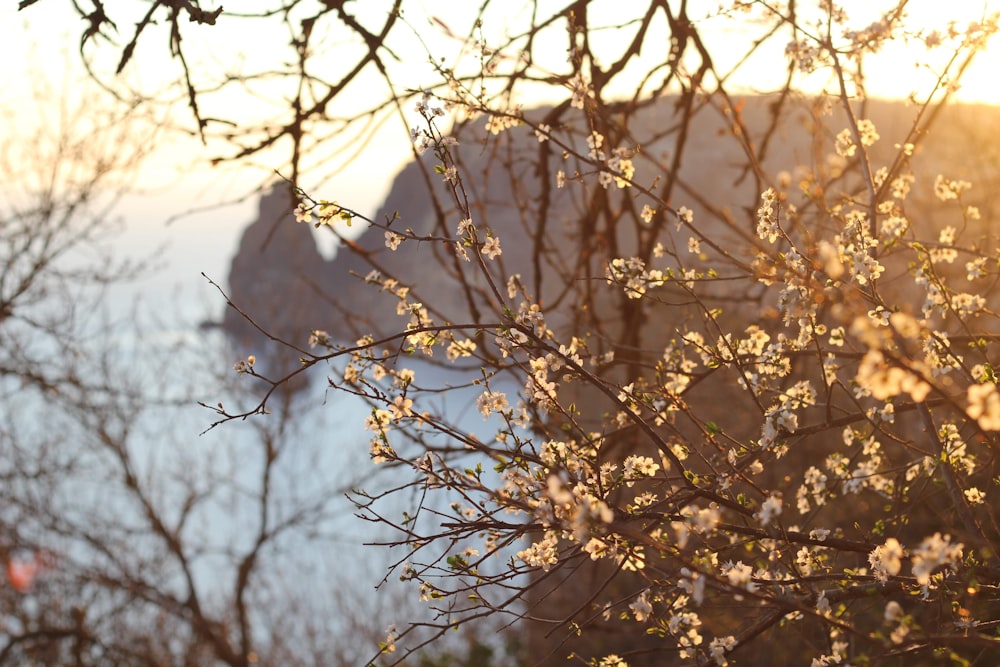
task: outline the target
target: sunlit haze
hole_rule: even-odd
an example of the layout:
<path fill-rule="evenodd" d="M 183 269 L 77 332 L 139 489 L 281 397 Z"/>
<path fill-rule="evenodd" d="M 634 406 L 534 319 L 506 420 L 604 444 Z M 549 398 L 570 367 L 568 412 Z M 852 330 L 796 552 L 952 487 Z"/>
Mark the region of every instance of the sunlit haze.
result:
<path fill-rule="evenodd" d="M 211 158 L 230 156 L 232 147 L 215 143 L 204 146 L 194 135 L 166 130 L 153 157 L 145 163 L 137 181 L 142 190 L 165 204 L 152 219 L 163 220 L 186 211 L 247 196 L 259 185 L 274 178 L 273 169 L 282 163 L 286 146 L 254 156 L 253 161 L 210 167 Z M 24 63 L 2 84 L 5 111 L 17 117 L 33 119 L 32 104 L 22 105 L 40 80 L 71 95 L 86 75 L 79 63 L 78 43 L 81 27 L 71 8 L 45 0 L 20 13 L 9 5 L 0 10 L 0 19 L 9 27 L 0 52 L 7 63 Z M 474 19 L 475 3 L 406 3 L 405 25 L 393 32 L 393 49 L 400 60 L 388 63 L 398 90 L 417 90 L 441 80 L 428 60 L 461 67 L 463 48 L 460 38 Z M 350 206 L 373 215 L 390 184 L 391 177 L 413 153 L 400 119 L 391 117 L 361 148 L 339 137 L 328 155 L 309 177 L 317 179 L 325 197 L 344 199 L 339 193 L 350 192 Z M 189 26 L 185 43 L 192 68 L 217 79 L 224 72 L 254 72 L 268 69 L 268 58 L 288 46 L 288 30 L 278 21 L 233 17 L 214 26 Z M 947 53 L 928 53 L 921 39 L 895 40 L 866 64 L 868 94 L 888 98 L 905 98 L 929 89 Z M 119 81 L 134 90 L 150 93 L 165 90 L 179 75 L 178 62 L 167 57 L 166 38 L 162 31 L 149 34 Z M 706 17 L 700 27 L 720 72 L 728 72 L 758 33 L 756 28 L 729 17 Z M 787 71 L 781 40 L 773 40 L 731 75 L 729 89 L 748 93 L 779 88 Z M 923 1 L 910 2 L 908 26 L 912 31 L 947 30 L 952 20 L 959 29 L 982 18 L 992 3 L 976 1 L 947 4 Z M 275 88 L 274 103 L 236 91 L 235 86 L 223 95 L 205 95 L 201 112 L 210 117 L 253 120 L 264 117 L 286 98 L 285 91 Z M 1000 103 L 1000 87 L 995 85 L 995 70 L 1000 61 L 1000 45 L 994 41 L 965 74 L 956 98 L 964 102 Z M 384 84 L 369 73 L 369 83 L 352 84 L 350 96 L 340 96 L 331 114 L 348 116 L 378 104 L 385 96 Z M 482 20 L 487 42 L 499 42 L 510 26 L 529 17 L 524 11 L 502 14 L 495 4 Z M 894 3 L 853 0 L 842 3 L 856 28 L 863 29 Z M 558 68 L 565 60 L 565 38 L 555 28 L 538 60 L 542 67 Z M 190 127 L 190 116 L 182 90 L 172 91 L 177 103 L 161 119 L 176 127 Z M 339 35 L 329 35 L 323 42 L 333 79 L 345 49 L 357 47 L 341 43 Z M 114 69 L 120 50 L 104 42 L 97 49 L 96 69 L 106 73 Z M 590 18 L 613 26 L 618 2 L 594 2 Z M 611 52 L 618 52 L 614 30 L 595 33 L 593 39 Z M 818 73 L 808 84 L 818 90 L 830 84 L 829 74 Z M 355 7 L 362 20 L 364 11 L 383 12 L 378 2 Z M 627 83 L 618 83 L 609 94 L 631 94 Z M 716 2 L 701 2 L 707 14 L 718 9 Z M 249 12 L 261 3 L 244 2 L 239 10 Z M 668 39 L 665 24 L 652 25 Z M 517 99 L 526 106 L 545 100 Z M 442 35 L 447 29 L 457 34 L 452 38 Z M 251 210 L 244 205 L 239 216 Z"/>

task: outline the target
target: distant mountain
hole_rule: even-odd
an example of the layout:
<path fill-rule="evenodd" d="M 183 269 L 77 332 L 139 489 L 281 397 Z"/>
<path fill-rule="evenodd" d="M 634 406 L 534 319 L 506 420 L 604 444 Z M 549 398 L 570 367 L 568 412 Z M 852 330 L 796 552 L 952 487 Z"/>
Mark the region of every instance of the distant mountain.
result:
<path fill-rule="evenodd" d="M 365 284 L 362 278 L 375 268 L 413 287 L 413 298 L 438 308 L 436 320 L 471 322 L 470 305 L 480 298 L 460 291 L 456 271 L 475 289 L 486 286 L 478 275 L 457 263 L 445 242 L 427 241 L 419 262 L 414 262 L 411 253 L 386 249 L 383 229 L 368 228 L 350 249 L 342 248 L 333 261 L 324 261 L 308 228 L 294 222 L 290 192 L 280 185 L 262 198 L 258 219 L 247 228 L 230 271 L 231 300 L 273 336 L 305 346 L 310 329 L 324 329 L 341 340 L 353 340 L 362 333 L 392 330 L 402 322 L 395 312 L 396 299 Z M 496 231 L 503 243 L 502 267 L 505 275 L 520 274 L 526 287 L 548 305 L 566 297 L 567 281 L 603 279 L 603 267 L 596 257 L 588 264 L 575 255 L 584 234 L 603 234 L 626 256 L 637 232 L 630 229 L 592 229 L 594 212 L 586 209 L 594 186 L 571 183 L 559 190 L 537 176 L 552 180 L 562 161 L 558 151 L 545 155 L 530 128 L 514 128 L 490 139 L 479 122 L 456 130 L 461 145 L 455 148 L 477 227 Z M 685 135 L 676 131 L 676 98 L 667 98 L 638 112 L 631 120 L 627 135 L 634 141 L 637 178 L 646 171 L 666 177 L 680 147 L 684 152 L 671 205 L 691 207 L 697 220 L 712 226 L 717 239 L 735 248 L 749 245 L 738 237 L 751 232 L 752 214 L 758 203 L 757 182 L 745 168 L 746 156 L 733 132 L 734 118 L 708 107 L 693 116 Z M 916 224 L 931 224 L 928 212 L 937 207 L 931 189 L 937 172 L 974 182 L 968 201 L 980 205 L 985 219 L 1000 209 L 1000 158 L 1000 110 L 983 106 L 947 107 L 919 148 L 916 160 L 921 190 L 908 200 L 908 213 Z M 768 141 L 762 171 L 774 175 L 787 169 L 791 179 L 797 178 L 796 165 L 829 168 L 821 162 L 832 152 L 833 137 L 846 123 L 839 109 L 820 117 L 802 101 L 784 108 L 775 132 L 764 136 L 775 109 L 775 98 L 748 97 L 739 112 L 751 142 L 759 148 Z M 386 201 L 374 219 L 382 224 L 392 219 L 392 229 L 412 229 L 417 235 L 453 236 L 459 217 L 429 154 L 407 165 L 394 179 Z M 910 129 L 915 108 L 903 102 L 868 101 L 862 115 L 873 120 L 881 136 L 871 153 L 876 164 L 886 162 Z M 294 350 L 281 352 L 237 311 L 229 307 L 223 324 L 240 351 L 280 358 L 284 368 L 297 363 Z M 667 225 L 661 233 L 683 248 L 688 234 Z M 573 306 L 567 303 L 553 323 L 571 325 Z M 718 221 L 723 215 L 739 222 L 739 229 L 727 228 Z M 549 110 L 527 112 L 538 120 Z M 337 196 L 349 206 L 349 197 Z"/>

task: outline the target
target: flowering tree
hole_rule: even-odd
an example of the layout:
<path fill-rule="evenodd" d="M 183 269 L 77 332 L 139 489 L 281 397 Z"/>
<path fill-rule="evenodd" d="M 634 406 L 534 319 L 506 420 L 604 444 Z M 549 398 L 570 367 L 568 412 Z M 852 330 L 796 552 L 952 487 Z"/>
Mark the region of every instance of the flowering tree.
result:
<path fill-rule="evenodd" d="M 926 31 L 909 28 L 904 1 L 859 26 L 835 3 L 734 3 L 711 20 L 734 20 L 754 32 L 747 53 L 728 69 L 715 58 L 705 31 L 685 3 L 654 2 L 613 20 L 612 44 L 592 2 L 576 2 L 549 13 L 533 4 L 526 25 L 491 43 L 477 27 L 470 31 L 471 54 L 416 97 L 411 136 L 428 184 L 426 208 L 391 208 L 369 219 L 340 194 L 335 202 L 300 187 L 296 217 L 340 233 L 362 221 L 371 228 L 342 261 L 357 276 L 330 293 L 346 313 L 365 307 L 371 330 L 316 330 L 284 343 L 301 354 L 302 368 L 286 378 L 265 377 L 248 357 L 235 370 L 260 380 L 267 395 L 245 413 L 217 408 L 219 423 L 266 412 L 275 388 L 304 373 L 325 373 L 329 389 L 364 398 L 372 463 L 408 471 L 397 487 L 354 494 L 362 516 L 396 529 L 406 553 L 395 570 L 437 614 L 430 623 L 391 631 L 379 649 L 382 661 L 401 664 L 425 639 L 479 618 L 499 616 L 533 627 L 527 660 L 601 665 L 682 664 L 924 664 L 996 659 L 998 614 L 994 455 L 1000 423 L 993 286 L 998 274 L 991 173 L 949 173 L 948 149 L 989 150 L 963 133 L 989 116 L 946 107 L 969 63 L 996 28 L 996 16 Z M 871 56 L 901 40 L 924 45 L 933 77 L 905 106 L 871 103 L 864 73 Z M 738 96 L 730 82 L 756 52 L 777 41 L 785 45 L 786 79 L 766 96 Z M 305 124 L 321 120 L 295 96 L 293 141 L 291 178 L 297 186 Z M 350 19 L 341 2 L 323 4 L 365 39 L 376 65 L 392 45 Z M 449 409 L 471 393 L 484 422 L 472 426 Z M 542 44 L 559 36 L 569 53 L 566 62 L 548 61 Z M 540 90 L 550 106 L 526 111 L 519 103 Z M 307 40 L 299 40 L 301 82 L 306 80 Z M 396 3 L 381 38 L 400 14 Z"/>

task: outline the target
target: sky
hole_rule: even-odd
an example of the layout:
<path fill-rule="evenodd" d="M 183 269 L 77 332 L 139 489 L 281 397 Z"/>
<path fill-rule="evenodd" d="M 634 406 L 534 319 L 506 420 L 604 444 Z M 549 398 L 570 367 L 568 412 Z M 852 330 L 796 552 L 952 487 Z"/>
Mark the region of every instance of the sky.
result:
<path fill-rule="evenodd" d="M 65 76 L 80 77 L 76 47 L 82 24 L 66 0 L 42 0 L 20 13 L 8 2 L 0 11 L 1 31 L 0 54 L 6 63 L 30 63 L 30 68 L 9 70 L 8 80 L 0 83 L 0 93 L 7 102 L 24 94 L 39 75 L 54 80 Z M 421 88 L 437 79 L 427 62 L 426 48 L 446 62 L 454 62 L 459 48 L 457 41 L 440 38 L 439 22 L 461 34 L 472 20 L 477 3 L 460 1 L 410 0 L 404 4 L 407 25 L 393 32 L 394 47 L 402 61 L 388 63 L 401 88 Z M 278 21 L 233 19 L 210 26 L 187 25 L 185 44 L 190 60 L 220 71 L 264 70 L 274 65 L 274 57 L 288 44 L 288 32 Z M 882 97 L 904 97 L 928 78 L 928 70 L 913 65 L 925 56 L 919 43 L 895 43 L 867 65 L 869 89 Z M 951 19 L 961 26 L 978 19 L 985 11 L 1000 10 L 998 0 L 964 0 L 943 5 L 937 0 L 911 0 L 908 6 L 909 22 L 915 29 L 927 27 L 944 30 Z M 177 75 L 177 63 L 167 57 L 163 34 L 153 33 L 142 43 L 123 79 L 149 90 Z M 201 149 L 197 141 L 174 138 L 162 147 L 163 158 L 147 165 L 148 181 L 163 183 L 178 172 L 190 173 L 192 155 L 201 157 L 204 162 L 220 153 Z M 735 60 L 754 32 L 729 19 L 708 19 L 700 25 L 717 65 Z M 959 99 L 1000 104 L 1000 86 L 995 85 L 995 70 L 1000 61 L 1000 45 L 994 43 L 989 53 L 983 53 L 965 77 Z M 734 82 L 767 88 L 779 85 L 785 73 L 781 39 L 744 67 L 745 74 Z M 394 125 L 381 131 L 371 151 L 379 157 L 380 173 L 397 170 L 410 153 L 407 143 L 399 140 L 403 128 Z M 509 24 L 523 23 L 527 12 L 510 10 L 521 2 L 493 3 L 497 11 L 483 18 L 487 41 L 496 42 Z M 893 5 L 891 0 L 844 0 L 838 4 L 847 8 L 853 25 L 864 27 L 878 16 L 879 10 Z M 210 101 L 206 114 L 219 110 L 219 114 L 252 113 L 246 97 Z M 596 0 L 591 11 L 596 18 L 611 23 L 620 9 L 619 0 Z M 385 93 L 374 81 L 370 90 L 354 89 L 350 98 L 360 108 Z M 552 34 L 550 61 L 554 68 L 565 60 L 565 36 Z M 336 34 L 327 39 L 331 69 L 342 63 L 343 45 Z M 345 173 L 340 182 L 354 193 L 360 185 L 373 190 L 369 178 Z M 377 16 L 389 3 L 369 2 L 353 6 L 363 21 L 366 10 Z M 691 3 L 693 17 L 700 10 L 709 15 L 720 4 L 717 0 L 698 0 Z M 107 3 L 110 12 L 133 6 L 142 10 L 146 4 L 120 0 Z M 649 42 L 667 38 L 666 25 L 655 25 Z M 105 67 L 117 61 L 118 49 L 103 48 Z M 239 10 L 274 4 L 263 0 L 242 0 Z M 613 44 L 617 37 L 610 31 L 594 38 Z M 372 173 L 363 154 L 357 172 Z M 237 195 L 218 184 L 224 197 Z M 345 107 L 333 110 L 336 114 L 357 111 Z M 435 37 L 422 44 L 419 37 L 427 35 Z M 553 1 L 542 5 L 560 6 L 566 3 Z M 186 112 L 181 104 L 175 113 Z"/>
<path fill-rule="evenodd" d="M 251 163 L 211 167 L 210 159 L 226 152 L 218 146 L 203 147 L 195 137 L 172 133 L 162 135 L 156 151 L 145 163 L 138 179 L 136 193 L 123 204 L 123 215 L 142 226 L 129 232 L 149 248 L 161 243 L 180 244 L 182 262 L 231 245 L 241 225 L 251 220 L 256 208 L 250 195 L 259 184 L 273 178 L 273 168 L 286 156 L 263 154 Z M 95 95 L 93 87 L 84 86 L 77 48 L 81 25 L 67 0 L 42 0 L 20 13 L 8 2 L 0 11 L 0 56 L 8 63 L 25 63 L 25 68 L 9 68 L 7 80 L 0 80 L 0 109 L 30 121 L 37 117 L 37 103 L 23 103 L 41 80 L 67 95 Z M 437 80 L 426 53 L 454 63 L 460 48 L 458 41 L 440 37 L 442 24 L 461 34 L 472 21 L 475 3 L 461 1 L 411 0 L 404 4 L 406 24 L 394 32 L 393 48 L 401 60 L 389 63 L 401 88 L 419 89 Z M 351 208 L 374 215 L 395 174 L 412 155 L 405 128 L 398 119 L 390 119 L 361 153 L 332 156 L 322 170 L 319 196 L 342 201 L 347 192 Z M 262 70 L 272 66 L 275 54 L 284 52 L 290 36 L 278 21 L 234 19 L 209 27 L 187 26 L 185 43 L 191 62 L 218 72 Z M 926 57 L 921 42 L 893 43 L 867 65 L 868 90 L 881 97 L 904 97 L 927 82 L 933 68 L 913 65 Z M 911 0 L 908 9 L 912 28 L 946 29 L 949 19 L 962 26 L 1000 8 L 999 0 L 965 0 L 944 5 L 936 0 Z M 121 81 L 140 89 L 153 90 L 176 76 L 177 64 L 166 56 L 165 34 L 153 33 L 142 43 Z M 1000 104 L 1000 86 L 995 85 L 995 71 L 1000 62 L 1000 44 L 994 43 L 966 75 L 959 100 Z M 700 25 L 718 66 L 724 68 L 741 53 L 727 45 L 745 45 L 755 32 L 730 20 L 707 19 Z M 737 86 L 778 87 L 786 69 L 781 40 L 742 67 L 746 74 L 733 80 Z M 206 99 L 204 114 L 238 118 L 266 114 L 279 101 L 232 96 Z M 492 4 L 496 11 L 484 17 L 483 30 L 488 42 L 498 42 L 508 24 L 524 22 L 527 14 L 514 2 Z M 366 107 L 385 94 L 381 83 L 361 81 L 332 113 L 349 114 Z M 841 2 L 858 28 L 866 27 L 892 1 L 848 0 Z M 350 58 L 349 49 L 336 34 L 325 39 L 331 71 Z M 620 12 L 620 0 L 594 0 L 591 16 L 611 24 Z M 540 53 L 557 69 L 565 59 L 565 35 L 554 34 L 542 43 L 551 43 L 551 50 Z M 352 5 L 364 22 L 364 12 L 381 13 L 389 3 L 368 2 Z M 720 4 L 715 0 L 691 1 L 691 14 L 711 13 Z M 182 99 L 165 120 L 186 123 L 190 117 Z M 106 3 L 110 13 L 131 7 L 140 12 L 146 4 L 119 0 Z M 120 51 L 105 47 L 99 66 L 112 67 Z M 667 38 L 666 25 L 654 25 L 650 43 Z M 240 11 L 272 4 L 262 0 L 242 0 Z M 593 38 L 613 46 L 617 37 L 610 30 Z M 213 208 L 219 203 L 235 201 L 235 205 Z M 189 213 L 207 207 L 206 214 Z M 423 35 L 436 36 L 422 43 Z"/>

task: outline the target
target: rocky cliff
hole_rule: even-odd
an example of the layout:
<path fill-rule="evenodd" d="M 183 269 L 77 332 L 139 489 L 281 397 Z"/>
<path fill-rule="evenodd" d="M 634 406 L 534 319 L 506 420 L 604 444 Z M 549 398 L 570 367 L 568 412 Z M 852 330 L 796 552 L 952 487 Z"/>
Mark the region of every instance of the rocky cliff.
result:
<path fill-rule="evenodd" d="M 697 286 L 697 299 L 681 288 L 666 288 L 641 304 L 604 284 L 608 258 L 632 256 L 638 247 L 659 240 L 668 251 L 664 263 L 696 268 L 710 264 L 687 250 L 691 231 L 674 224 L 643 223 L 639 212 L 644 202 L 632 190 L 600 189 L 585 163 L 566 160 L 553 142 L 539 143 L 529 128 L 514 128 L 498 138 L 486 137 L 481 123 L 458 131 L 457 157 L 471 214 L 478 229 L 495 233 L 502 241 L 504 252 L 490 267 L 502 288 L 508 276 L 520 275 L 522 287 L 542 305 L 549 325 L 564 331 L 588 332 L 592 346 L 605 345 L 649 375 L 669 339 L 684 330 L 700 331 L 713 341 L 727 323 L 704 316 L 709 308 L 719 307 L 743 326 L 767 321 L 769 306 L 754 279 L 706 280 Z M 396 312 L 397 299 L 360 279 L 374 269 L 412 288 L 410 300 L 424 303 L 436 322 L 488 323 L 486 284 L 473 266 L 456 258 L 451 245 L 461 214 L 430 157 L 407 166 L 396 178 L 376 221 L 417 235 L 396 252 L 386 248 L 382 229 L 371 228 L 329 263 L 321 259 L 306 228 L 293 222 L 290 202 L 281 190 L 263 199 L 260 219 L 249 228 L 230 277 L 233 300 L 274 335 L 304 344 L 310 328 L 324 328 L 341 340 L 353 340 L 359 333 L 399 331 L 406 323 Z M 763 183 L 783 181 L 791 194 L 805 186 L 821 214 L 810 217 L 811 224 L 827 225 L 827 210 L 858 191 L 858 164 L 832 159 L 834 137 L 845 125 L 844 116 L 796 104 L 777 111 L 774 99 L 752 98 L 744 102 L 738 118 L 707 106 L 680 127 L 675 100 L 664 100 L 630 117 L 628 128 L 610 127 L 635 152 L 636 176 L 655 190 L 670 181 L 669 205 L 690 207 L 704 240 L 730 250 L 744 266 L 753 260 L 754 219 Z M 983 223 L 969 235 L 983 237 L 1000 211 L 999 113 L 990 107 L 949 108 L 937 121 L 912 158 L 918 186 L 906 201 L 907 214 L 921 238 L 934 240 L 939 227 L 964 224 L 960 207 L 943 208 L 932 192 L 937 173 L 974 183 L 962 202 L 980 207 Z M 586 563 L 563 570 L 533 593 L 533 614 L 545 618 L 591 617 L 573 591 L 593 591 L 606 584 L 609 572 Z M 760 415 L 741 410 L 737 382 L 691 388 L 684 400 L 714 405 L 728 437 L 737 442 L 760 435 Z M 870 152 L 875 166 L 887 164 L 911 128 L 912 109 L 901 103 L 871 103 L 861 113 L 875 123 L 881 137 Z M 560 657 L 576 644 L 560 645 L 565 629 L 527 633 L 531 655 Z M 608 407 L 592 394 L 567 397 L 566 390 L 559 396 L 580 408 L 579 423 L 588 426 L 601 422 Z M 920 309 L 904 286 L 913 280 L 889 278 L 879 287 L 901 307 Z M 242 341 L 266 342 L 233 311 L 227 315 L 226 329 Z M 615 637 L 588 634 L 590 656 L 616 651 Z M 601 450 L 611 456 L 634 444 L 625 433 Z M 746 169 L 748 146 L 764 156 L 754 169 Z M 812 189 L 816 182 L 831 182 L 845 197 Z M 661 664 L 652 653 L 629 660 L 629 665 Z M 571 182 L 555 188 L 557 170 L 566 169 Z M 906 265 L 891 267 L 886 276 L 906 278 Z M 564 141 L 582 143 L 583 133 L 564 134 Z M 584 182 L 572 182 L 574 169 L 585 174 Z M 951 267 L 965 276 L 962 261 Z M 795 230 L 806 239 L 812 230 Z"/>
<path fill-rule="evenodd" d="M 371 228 L 331 262 L 323 261 L 306 226 L 295 224 L 288 190 L 279 186 L 262 198 L 259 217 L 247 228 L 230 272 L 231 299 L 262 328 L 279 338 L 304 345 L 310 330 L 319 327 L 344 340 L 353 340 L 361 333 L 388 331 L 399 325 L 395 299 L 359 279 L 375 269 L 413 287 L 413 298 L 437 309 L 437 320 L 471 321 L 484 282 L 455 259 L 447 243 L 425 240 L 421 261 L 414 262 L 411 253 L 388 251 L 381 229 Z M 525 287 L 545 304 L 558 304 L 555 321 L 570 326 L 575 315 L 570 293 L 583 281 L 603 280 L 606 257 L 595 256 L 594 247 L 628 257 L 641 230 L 627 225 L 619 217 L 628 200 L 605 201 L 575 182 L 560 190 L 547 181 L 561 165 L 558 153 L 539 143 L 529 129 L 515 128 L 488 142 L 479 124 L 458 130 L 460 145 L 456 150 L 477 227 L 494 230 L 503 241 L 502 275 L 520 274 Z M 648 169 L 661 179 L 676 177 L 672 205 L 692 208 L 699 223 L 711 226 L 712 238 L 737 248 L 750 246 L 744 238 L 752 229 L 760 182 L 747 170 L 743 145 L 733 133 L 734 119 L 709 108 L 693 117 L 683 138 L 676 130 L 675 100 L 666 99 L 635 114 L 627 131 L 639 152 L 635 157 L 638 178 Z M 976 183 L 967 200 L 980 206 L 985 216 L 998 209 L 1000 174 L 1000 113 L 990 107 L 949 107 L 918 150 L 920 189 L 909 201 L 908 213 L 916 225 L 942 224 L 929 214 L 938 207 L 930 188 L 937 172 Z M 799 178 L 798 164 L 821 170 L 843 118 L 834 113 L 818 122 L 806 105 L 786 107 L 775 131 L 765 136 L 774 112 L 774 99 L 750 97 L 739 112 L 750 143 L 767 148 L 761 170 L 772 175 L 786 170 L 792 180 Z M 396 176 L 385 203 L 373 219 L 423 236 L 452 237 L 460 216 L 428 157 L 408 165 Z M 884 163 L 910 130 L 913 108 L 901 102 L 870 102 L 863 114 L 874 121 L 882 137 L 872 150 L 873 162 Z M 256 328 L 232 308 L 227 310 L 224 326 L 241 349 L 261 354 L 265 339 Z M 661 230 L 663 245 L 683 248 L 689 234 L 666 224 Z M 459 289 L 466 282 L 473 292 Z"/>
<path fill-rule="evenodd" d="M 295 203 L 287 186 L 278 185 L 261 197 L 257 219 L 245 229 L 229 272 L 229 295 L 235 307 L 226 307 L 222 325 L 240 358 L 253 353 L 259 360 L 261 371 L 273 377 L 294 368 L 298 357 L 296 351 L 277 345 L 270 337 L 305 347 L 310 330 L 334 326 L 331 303 L 327 293 L 328 286 L 334 284 L 338 271 L 336 266 L 324 260 L 308 227 L 295 222 L 293 211 Z"/>

